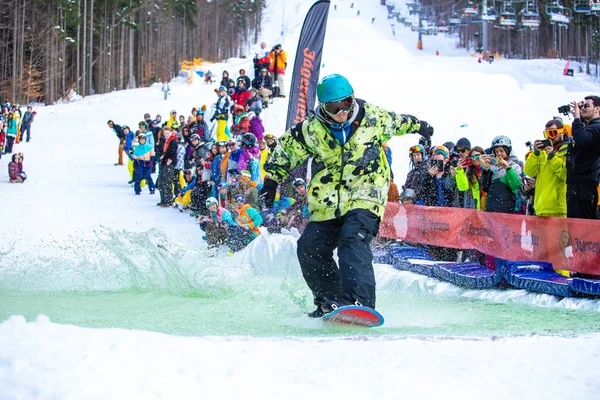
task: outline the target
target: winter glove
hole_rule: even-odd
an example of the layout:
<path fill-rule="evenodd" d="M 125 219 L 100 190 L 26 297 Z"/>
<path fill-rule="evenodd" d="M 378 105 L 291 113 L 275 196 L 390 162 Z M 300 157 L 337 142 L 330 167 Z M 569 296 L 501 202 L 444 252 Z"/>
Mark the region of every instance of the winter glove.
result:
<path fill-rule="evenodd" d="M 434 132 L 434 128 L 425 121 L 421 120 L 420 123 L 420 128 L 418 132 L 419 135 L 426 139 L 430 139 Z"/>

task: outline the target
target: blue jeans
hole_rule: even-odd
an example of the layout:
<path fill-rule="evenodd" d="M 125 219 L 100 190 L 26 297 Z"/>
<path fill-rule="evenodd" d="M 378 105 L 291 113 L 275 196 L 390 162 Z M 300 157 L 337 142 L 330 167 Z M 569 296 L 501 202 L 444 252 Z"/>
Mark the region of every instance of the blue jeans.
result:
<path fill-rule="evenodd" d="M 140 182 L 145 179 L 149 187 L 150 192 L 155 192 L 155 186 L 151 176 L 152 170 L 152 163 L 149 161 L 145 161 L 143 162 L 137 162 L 135 166 L 135 183 L 134 187 L 135 193 L 141 193 L 141 189 Z"/>

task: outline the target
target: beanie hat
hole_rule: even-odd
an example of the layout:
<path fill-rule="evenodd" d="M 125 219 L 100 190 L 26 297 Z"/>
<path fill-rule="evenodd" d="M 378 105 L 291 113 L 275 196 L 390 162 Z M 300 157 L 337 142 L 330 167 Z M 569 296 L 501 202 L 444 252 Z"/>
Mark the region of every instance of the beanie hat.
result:
<path fill-rule="evenodd" d="M 463 137 L 458 140 L 455 146 L 456 147 L 462 148 L 466 148 L 471 149 L 471 145 L 470 141 L 466 138 Z"/>

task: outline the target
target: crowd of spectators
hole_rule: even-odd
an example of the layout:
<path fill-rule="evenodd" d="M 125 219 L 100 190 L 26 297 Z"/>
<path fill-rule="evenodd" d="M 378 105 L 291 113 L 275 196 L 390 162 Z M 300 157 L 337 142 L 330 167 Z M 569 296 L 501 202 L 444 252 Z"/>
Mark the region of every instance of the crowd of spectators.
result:
<path fill-rule="evenodd" d="M 409 155 L 411 167 L 400 195 L 402 202 L 428 206 L 468 208 L 498 213 L 536 215 L 541 217 L 598 219 L 599 184 L 600 176 L 600 96 L 587 96 L 584 100 L 571 103 L 571 112 L 574 118 L 571 126 L 564 123 L 560 117 L 554 117 L 543 125 L 543 139 L 534 140 L 523 162 L 515 156 L 512 142 L 508 136 L 498 136 L 483 147 L 472 145 L 469 139 L 461 138 L 455 143 L 449 142 L 434 147 L 424 141 L 410 148 Z M 434 254 L 447 261 L 455 261 L 474 255 L 445 249 L 437 249 Z"/>
<path fill-rule="evenodd" d="M 15 145 L 23 142 L 29 142 L 31 139 L 31 126 L 34 120 L 36 114 L 32 106 L 28 106 L 26 111 L 23 113 L 19 104 L 12 104 L 8 102 L 0 105 L 0 160 L 3 154 L 8 154 L 13 153 Z M 24 157 L 22 152 L 12 154 L 8 167 L 9 179 L 10 183 L 22 183 L 26 180 L 27 176 L 23 169 L 23 163 Z"/>

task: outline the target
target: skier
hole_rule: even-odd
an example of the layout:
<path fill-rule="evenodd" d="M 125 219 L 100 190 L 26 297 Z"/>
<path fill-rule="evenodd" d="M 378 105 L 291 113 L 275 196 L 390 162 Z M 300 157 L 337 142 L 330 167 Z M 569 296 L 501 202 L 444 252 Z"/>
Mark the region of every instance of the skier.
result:
<path fill-rule="evenodd" d="M 161 91 L 162 92 L 164 93 L 164 100 L 167 100 L 168 96 L 170 93 L 170 88 L 167 82 L 168 81 L 164 81 L 162 86 Z"/>
<path fill-rule="evenodd" d="M 313 168 L 308 197 L 310 220 L 298 242 L 297 254 L 303 275 L 314 296 L 314 302 L 317 307 L 309 316 L 320 317 L 339 306 L 353 304 L 375 308 L 375 281 L 372 263 L 373 255 L 369 246 L 371 239 L 377 235 L 380 221 L 385 209 L 390 176 L 390 169 L 381 146 L 394 135 L 417 133 L 428 138 L 433 134 L 433 128 L 424 121 L 420 121 L 414 116 L 389 112 L 356 98 L 350 82 L 341 75 L 335 74 L 324 77 L 317 87 L 318 106 L 315 113 L 289 130 L 281 137 L 272 159 L 264 166 L 268 176 L 279 183 L 285 180 L 290 170 L 312 156 L 317 169 Z M 338 248 L 339 269 L 333 258 L 333 251 Z"/>

